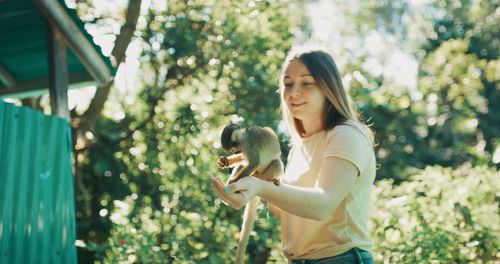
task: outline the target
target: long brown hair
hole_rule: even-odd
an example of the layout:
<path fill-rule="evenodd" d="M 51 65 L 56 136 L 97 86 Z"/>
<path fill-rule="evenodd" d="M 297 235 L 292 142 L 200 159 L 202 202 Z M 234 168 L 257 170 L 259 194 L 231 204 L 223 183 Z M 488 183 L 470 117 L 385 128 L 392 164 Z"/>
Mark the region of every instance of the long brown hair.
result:
<path fill-rule="evenodd" d="M 286 122 L 290 131 L 292 138 L 300 136 L 300 124 L 297 120 L 293 118 L 283 98 L 284 88 L 283 79 L 286 71 L 291 61 L 298 60 L 303 63 L 315 80 L 318 87 L 326 98 L 323 123 L 324 129 L 328 130 L 332 129 L 337 125 L 342 124 L 349 120 L 354 121 L 361 124 L 366 135 L 373 145 L 373 133 L 369 127 L 361 122 L 360 123 L 359 114 L 354 105 L 350 96 L 345 90 L 343 86 L 341 76 L 333 59 L 326 51 L 316 48 L 299 47 L 292 50 L 287 57 L 282 67 L 282 73 L 279 81 L 280 85 L 280 92 L 282 100 L 282 112 L 284 121 Z"/>

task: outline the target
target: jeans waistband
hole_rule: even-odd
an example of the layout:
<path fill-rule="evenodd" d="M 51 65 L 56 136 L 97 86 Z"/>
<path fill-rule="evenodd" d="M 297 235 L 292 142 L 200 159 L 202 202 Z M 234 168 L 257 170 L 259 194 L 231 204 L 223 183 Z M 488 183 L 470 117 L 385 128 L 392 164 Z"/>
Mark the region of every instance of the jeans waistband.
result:
<path fill-rule="evenodd" d="M 352 264 L 350 263 L 363 264 L 373 264 L 374 262 L 371 252 L 357 248 L 352 248 L 346 252 L 339 255 L 334 256 L 325 258 L 317 259 L 304 259 L 292 260 L 292 264 L 330 264 L 343 263 L 341 264 L 347 263 Z"/>

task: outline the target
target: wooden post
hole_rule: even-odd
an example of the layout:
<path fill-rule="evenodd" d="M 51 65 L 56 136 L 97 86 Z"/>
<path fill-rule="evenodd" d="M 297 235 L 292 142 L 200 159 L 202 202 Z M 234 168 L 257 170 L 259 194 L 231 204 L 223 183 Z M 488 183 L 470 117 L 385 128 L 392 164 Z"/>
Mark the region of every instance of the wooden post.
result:
<path fill-rule="evenodd" d="M 60 31 L 51 22 L 47 20 L 48 58 L 49 89 L 52 114 L 70 120 L 70 115 L 68 107 L 68 97 L 67 93 L 68 89 L 68 76 L 67 53 L 67 48 L 63 37 Z"/>
<path fill-rule="evenodd" d="M 89 74 L 93 76 L 94 80 L 96 80 L 99 86 L 106 85 L 110 80 L 112 76 L 110 70 L 104 61 L 100 56 L 98 52 L 87 39 L 65 10 L 59 0 L 33 0 L 33 2 L 50 22 L 57 27 L 64 36 L 66 41 L 65 45 L 70 47 L 73 53 L 85 67 Z"/>
<path fill-rule="evenodd" d="M 15 87 L 17 82 L 13 75 L 6 69 L 1 65 L 0 66 L 0 81 L 2 81 L 9 90 L 13 90 Z"/>

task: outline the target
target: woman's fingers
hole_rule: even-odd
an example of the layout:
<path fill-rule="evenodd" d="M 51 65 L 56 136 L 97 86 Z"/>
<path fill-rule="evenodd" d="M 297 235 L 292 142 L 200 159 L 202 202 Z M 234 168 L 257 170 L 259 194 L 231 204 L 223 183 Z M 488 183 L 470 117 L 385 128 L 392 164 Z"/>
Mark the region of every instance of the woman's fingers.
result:
<path fill-rule="evenodd" d="M 224 204 L 228 205 L 230 204 L 226 201 L 224 196 L 217 187 L 213 179 L 212 178 L 211 184 L 210 182 L 212 188 L 218 197 L 221 199 Z"/>
<path fill-rule="evenodd" d="M 212 177 L 212 186 L 217 195 L 224 201 L 233 208 L 238 209 L 242 207 L 246 204 L 247 200 L 247 199 L 246 195 L 242 192 L 236 192 L 238 193 L 233 192 L 233 187 L 229 187 L 224 184 L 220 179 L 216 177 Z"/>
<path fill-rule="evenodd" d="M 213 189 L 216 193 L 217 195 L 223 202 L 224 203 L 232 207 L 234 207 L 231 200 L 227 197 L 223 190 L 223 184 L 220 183 L 222 182 L 215 180 L 217 179 L 212 178 L 211 184 Z"/>
<path fill-rule="evenodd" d="M 224 190 L 226 186 L 223 184 L 221 180 L 215 177 L 213 178 L 212 179 L 212 184 L 213 188 L 216 193 L 225 203 L 234 208 L 238 208 L 237 201 L 235 194 L 227 193 Z"/>

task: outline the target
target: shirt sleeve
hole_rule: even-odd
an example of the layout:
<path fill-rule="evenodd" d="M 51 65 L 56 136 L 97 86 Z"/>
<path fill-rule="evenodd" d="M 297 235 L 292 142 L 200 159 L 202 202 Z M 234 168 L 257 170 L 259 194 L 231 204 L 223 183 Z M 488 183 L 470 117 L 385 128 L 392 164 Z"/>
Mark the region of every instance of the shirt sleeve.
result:
<path fill-rule="evenodd" d="M 352 163 L 358 171 L 358 177 L 369 162 L 372 149 L 371 144 L 361 130 L 350 125 L 340 125 L 328 132 L 327 139 L 327 144 L 324 158 L 333 157 L 338 157 L 346 160 Z"/>

